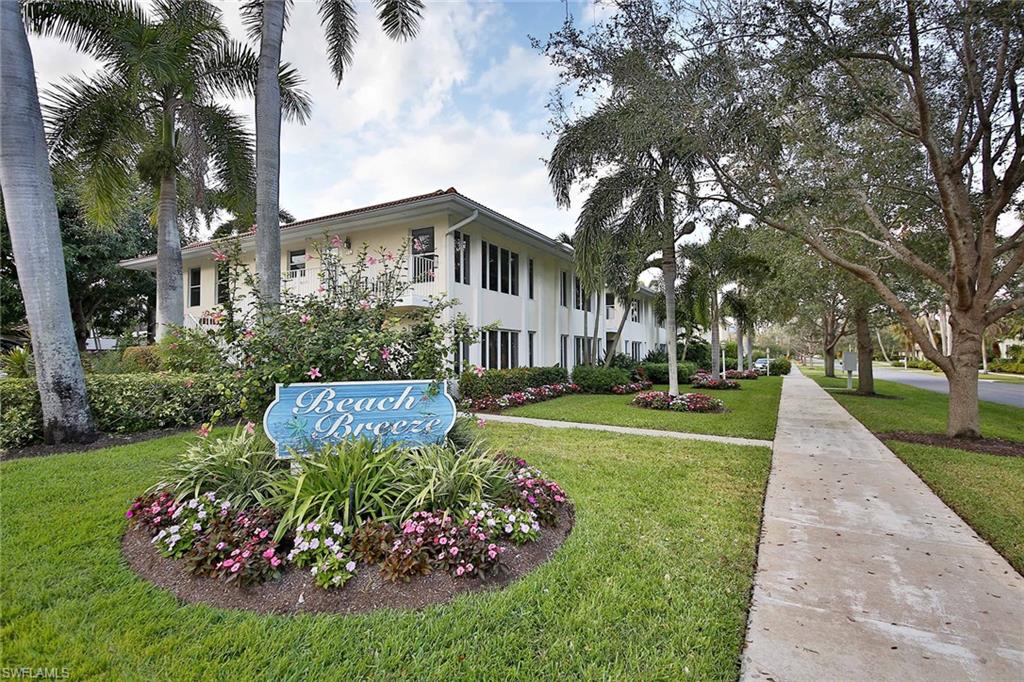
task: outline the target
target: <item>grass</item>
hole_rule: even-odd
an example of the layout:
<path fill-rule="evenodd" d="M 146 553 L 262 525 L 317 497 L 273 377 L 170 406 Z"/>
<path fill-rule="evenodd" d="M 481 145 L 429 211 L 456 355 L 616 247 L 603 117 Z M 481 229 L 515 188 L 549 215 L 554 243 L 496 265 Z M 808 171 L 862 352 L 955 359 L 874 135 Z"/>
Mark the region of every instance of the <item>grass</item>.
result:
<path fill-rule="evenodd" d="M 991 455 L 955 449 L 887 440 L 886 445 L 909 466 L 935 493 L 1010 562 L 1019 571 L 1024 572 L 1024 511 L 1024 458 Z M 948 400 L 947 395 L 890 381 L 875 380 L 876 389 L 883 397 L 866 397 L 830 390 L 831 395 L 862 423 L 876 433 L 898 431 L 945 434 Z M 1024 441 L 1024 409 L 996 403 L 980 401 L 981 430 L 985 436 Z M 845 388 L 845 379 L 825 378 L 822 371 L 801 370 L 826 388 Z"/>
<path fill-rule="evenodd" d="M 875 379 L 876 392 L 882 397 L 868 397 L 845 393 L 846 378 L 826 378 L 822 370 L 800 369 L 826 389 L 841 389 L 828 392 L 854 416 L 874 432 L 906 431 L 944 434 L 946 429 L 948 404 L 948 395 L 890 381 Z M 1024 441 L 1024 409 L 997 403 L 980 401 L 981 430 L 985 436 Z"/>
<path fill-rule="evenodd" d="M 960 450 L 891 441 L 886 444 L 928 484 L 931 489 L 1011 563 L 1019 572 L 1024 573 L 1024 500 L 1024 458 L 995 456 Z"/>
<path fill-rule="evenodd" d="M 770 452 L 761 448 L 493 424 L 486 427 L 495 446 L 523 455 L 565 486 L 577 505 L 577 526 L 566 543 L 546 565 L 500 592 L 463 596 L 452 603 L 415 612 L 380 611 L 359 616 L 271 616 L 180 604 L 169 594 L 141 580 L 124 565 L 119 548 L 127 502 L 159 478 L 160 467 L 182 449 L 184 435 L 91 452 L 0 463 L 0 541 L 4 549 L 0 572 L 1 666 L 67 667 L 72 677 L 167 679 L 396 679 L 511 679 L 586 678 L 735 679 L 738 673 Z"/>
<path fill-rule="evenodd" d="M 631 405 L 633 395 L 596 394 L 580 394 L 564 396 L 551 400 L 506 410 L 505 414 L 516 416 L 575 422 L 590 423 L 771 440 L 774 436 L 782 381 L 781 377 L 762 377 L 756 380 L 741 381 L 742 389 L 701 391 L 722 400 L 728 409 L 726 413 L 701 414 L 645 409 Z M 667 390 L 667 386 L 655 386 L 655 390 Z M 689 388 L 682 385 L 681 390 L 685 392 Z"/>

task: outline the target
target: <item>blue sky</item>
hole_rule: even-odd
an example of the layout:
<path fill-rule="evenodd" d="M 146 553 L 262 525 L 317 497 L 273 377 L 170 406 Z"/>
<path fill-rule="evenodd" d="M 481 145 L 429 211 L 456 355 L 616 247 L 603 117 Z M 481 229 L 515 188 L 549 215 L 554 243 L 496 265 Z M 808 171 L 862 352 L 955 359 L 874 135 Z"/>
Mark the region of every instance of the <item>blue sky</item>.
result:
<path fill-rule="evenodd" d="M 283 126 L 281 204 L 300 219 L 453 186 L 468 196 L 552 236 L 573 229 L 576 213 L 555 208 L 542 159 L 551 151 L 545 103 L 557 76 L 545 60 L 530 47 L 529 34 L 542 38 L 559 28 L 567 12 L 563 2 L 428 2 L 418 38 L 406 43 L 391 42 L 379 31 L 371 4 L 358 3 L 360 34 L 353 65 L 339 88 L 329 73 L 315 3 L 297 0 L 284 41 L 284 56 L 305 76 L 314 107 L 311 121 L 305 127 L 287 123 Z M 54 40 L 35 38 L 31 38 L 41 92 L 63 75 L 90 72 L 97 65 Z M 236 2 L 220 2 L 228 26 L 239 39 L 244 39 Z M 594 19 L 594 6 L 571 2 L 568 10 L 584 24 Z M 239 111 L 252 118 L 252 102 L 236 102 Z"/>

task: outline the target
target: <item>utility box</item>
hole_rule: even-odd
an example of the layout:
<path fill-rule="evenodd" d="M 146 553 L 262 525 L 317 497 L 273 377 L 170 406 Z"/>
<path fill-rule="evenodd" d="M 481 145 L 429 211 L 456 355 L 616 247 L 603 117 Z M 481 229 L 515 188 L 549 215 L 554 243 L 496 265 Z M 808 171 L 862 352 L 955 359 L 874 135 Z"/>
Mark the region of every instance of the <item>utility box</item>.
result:
<path fill-rule="evenodd" d="M 843 365 L 843 370 L 847 372 L 854 372 L 858 371 L 858 356 L 856 352 L 844 351 L 842 359 Z"/>

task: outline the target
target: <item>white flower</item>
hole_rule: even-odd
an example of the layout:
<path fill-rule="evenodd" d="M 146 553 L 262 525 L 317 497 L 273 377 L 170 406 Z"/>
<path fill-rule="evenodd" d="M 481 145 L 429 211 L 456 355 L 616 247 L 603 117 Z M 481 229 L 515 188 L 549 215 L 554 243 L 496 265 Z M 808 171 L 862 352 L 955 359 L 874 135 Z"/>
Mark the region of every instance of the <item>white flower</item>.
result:
<path fill-rule="evenodd" d="M 333 530 L 334 534 L 339 535 L 343 535 L 344 531 L 342 524 L 336 522 L 333 526 Z"/>
<path fill-rule="evenodd" d="M 168 532 L 173 534 L 177 533 L 180 529 L 180 525 L 174 525 L 176 526 L 171 526 L 168 530 Z"/>
<path fill-rule="evenodd" d="M 309 544 L 309 548 L 313 549 L 317 549 L 320 545 L 320 542 L 318 538 L 314 538 L 307 544 Z"/>
<path fill-rule="evenodd" d="M 492 518 L 488 518 L 490 519 L 487 519 L 486 523 L 488 527 L 493 527 L 497 524 L 496 523 L 495 519 Z"/>
<path fill-rule="evenodd" d="M 346 564 L 345 568 L 347 572 L 352 573 L 355 571 L 356 566 L 356 562 L 354 561 L 350 561 Z"/>
<path fill-rule="evenodd" d="M 508 533 L 512 533 L 514 527 L 510 524 L 506 524 L 504 528 L 505 532 Z"/>
<path fill-rule="evenodd" d="M 201 531 L 202 527 L 200 523 L 197 522 L 192 525 L 192 530 L 196 532 Z"/>
<path fill-rule="evenodd" d="M 522 523 L 521 525 L 520 523 L 520 528 L 521 532 L 526 533 L 530 532 L 530 527 L 527 523 Z"/>
<path fill-rule="evenodd" d="M 516 517 L 514 514 L 510 514 L 508 517 L 508 521 L 511 523 L 515 523 L 516 521 Z"/>
<path fill-rule="evenodd" d="M 198 513 L 197 516 L 201 520 L 206 518 L 207 517 L 207 513 L 206 511 L 201 509 Z"/>

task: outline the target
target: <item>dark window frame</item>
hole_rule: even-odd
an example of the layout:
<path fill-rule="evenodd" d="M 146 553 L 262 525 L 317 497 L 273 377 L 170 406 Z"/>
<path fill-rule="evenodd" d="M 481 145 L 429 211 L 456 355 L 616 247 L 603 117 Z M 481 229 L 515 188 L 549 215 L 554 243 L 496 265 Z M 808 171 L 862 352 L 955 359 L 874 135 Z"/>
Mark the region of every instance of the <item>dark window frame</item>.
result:
<path fill-rule="evenodd" d="M 201 305 L 201 282 L 202 272 L 201 268 L 198 267 L 189 269 L 189 307 L 197 307 Z"/>

